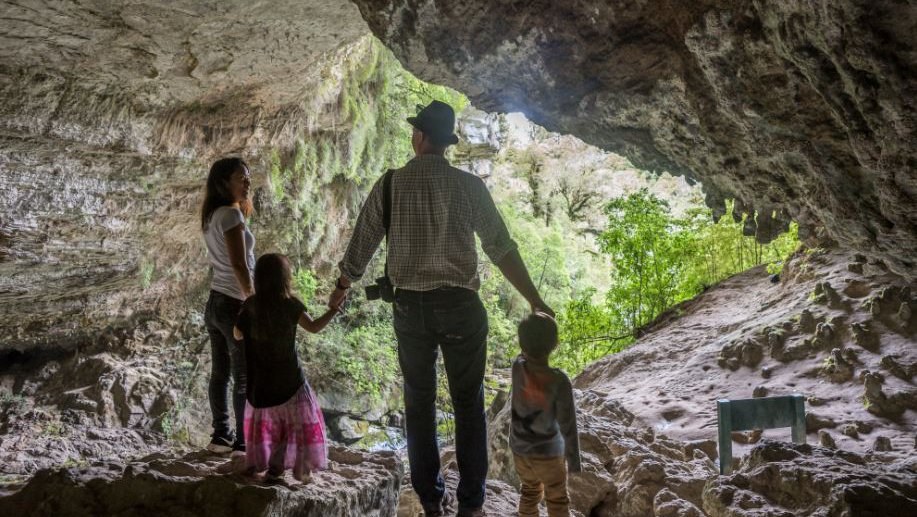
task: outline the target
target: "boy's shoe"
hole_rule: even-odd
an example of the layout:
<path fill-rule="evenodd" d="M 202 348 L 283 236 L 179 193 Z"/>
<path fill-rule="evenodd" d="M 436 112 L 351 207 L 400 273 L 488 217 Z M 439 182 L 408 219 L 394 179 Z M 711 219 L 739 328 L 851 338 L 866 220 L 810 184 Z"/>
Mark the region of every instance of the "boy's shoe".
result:
<path fill-rule="evenodd" d="M 464 508 L 460 508 L 457 513 L 456 517 L 486 517 L 486 513 L 484 512 L 483 508 L 470 509 Z"/>
<path fill-rule="evenodd" d="M 238 456 L 245 456 L 246 452 L 246 447 L 245 443 L 233 443 L 231 449 L 232 451 L 231 456 L 235 457 Z"/>
<path fill-rule="evenodd" d="M 213 434 L 210 443 L 206 448 L 209 451 L 220 454 L 229 452 L 233 450 L 233 435 L 221 435 Z"/>

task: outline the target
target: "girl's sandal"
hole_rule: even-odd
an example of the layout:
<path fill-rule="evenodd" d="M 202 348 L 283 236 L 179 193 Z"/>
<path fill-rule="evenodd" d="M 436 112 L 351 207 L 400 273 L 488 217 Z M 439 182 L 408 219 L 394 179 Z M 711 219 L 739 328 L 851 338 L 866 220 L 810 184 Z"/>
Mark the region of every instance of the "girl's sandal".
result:
<path fill-rule="evenodd" d="M 284 480 L 283 478 L 283 474 L 274 474 L 269 471 L 264 475 L 264 482 L 268 484 L 283 484 Z"/>

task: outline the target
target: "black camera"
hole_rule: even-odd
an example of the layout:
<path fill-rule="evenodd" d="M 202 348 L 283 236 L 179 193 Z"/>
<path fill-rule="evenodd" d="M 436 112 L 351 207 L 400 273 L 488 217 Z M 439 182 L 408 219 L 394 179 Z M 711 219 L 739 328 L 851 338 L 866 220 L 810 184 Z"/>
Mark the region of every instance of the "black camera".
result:
<path fill-rule="evenodd" d="M 388 303 L 394 303 L 394 287 L 389 277 L 384 275 L 382 278 L 376 278 L 375 285 L 365 286 L 365 293 L 367 300 L 376 300 L 380 299 Z"/>

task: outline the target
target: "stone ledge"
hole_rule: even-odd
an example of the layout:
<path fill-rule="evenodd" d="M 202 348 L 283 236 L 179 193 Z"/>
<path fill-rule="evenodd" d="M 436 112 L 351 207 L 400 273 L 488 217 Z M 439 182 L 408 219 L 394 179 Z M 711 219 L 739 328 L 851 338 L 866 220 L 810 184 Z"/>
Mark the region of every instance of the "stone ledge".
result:
<path fill-rule="evenodd" d="M 131 463 L 100 463 L 86 468 L 48 469 L 40 471 L 15 493 L 0 499 L 0 514 L 37 516 L 128 515 L 208 516 L 241 515 L 275 516 L 291 515 L 323 517 L 350 516 L 382 517 L 395 515 L 403 472 L 401 461 L 392 453 L 366 453 L 333 446 L 329 451 L 330 469 L 313 475 L 312 481 L 305 485 L 286 481 L 277 485 L 266 485 L 238 475 L 221 475 L 217 472 L 228 465 L 226 458 L 203 452 L 190 453 L 180 457 L 156 454 Z"/>

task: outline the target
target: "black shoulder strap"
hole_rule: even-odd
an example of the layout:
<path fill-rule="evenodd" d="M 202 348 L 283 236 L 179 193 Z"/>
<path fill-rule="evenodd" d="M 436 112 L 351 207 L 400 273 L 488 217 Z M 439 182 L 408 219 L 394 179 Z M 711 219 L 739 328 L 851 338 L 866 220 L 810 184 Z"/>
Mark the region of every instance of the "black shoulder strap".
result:
<path fill-rule="evenodd" d="M 390 169 L 387 170 L 382 179 L 383 213 L 383 226 L 385 230 L 386 248 L 386 259 L 384 267 L 384 275 L 387 279 L 389 275 L 388 270 L 387 253 L 388 255 L 388 239 L 391 220 L 391 207 L 392 201 L 391 188 L 392 178 L 394 171 Z"/>
<path fill-rule="evenodd" d="M 388 235 L 391 222 L 391 209 L 392 199 L 391 188 L 392 178 L 394 171 L 390 168 L 383 176 L 382 192 L 383 200 L 383 225 L 386 235 L 386 240 L 388 239 Z"/>

